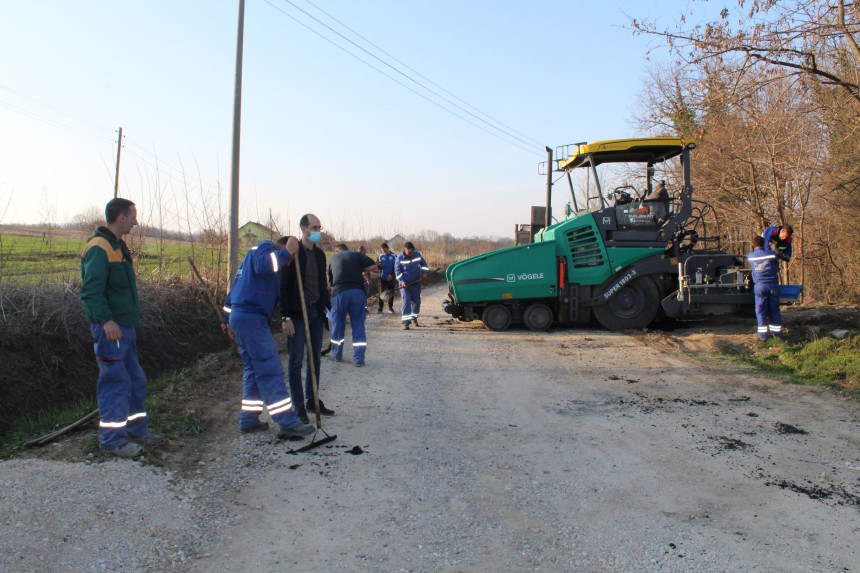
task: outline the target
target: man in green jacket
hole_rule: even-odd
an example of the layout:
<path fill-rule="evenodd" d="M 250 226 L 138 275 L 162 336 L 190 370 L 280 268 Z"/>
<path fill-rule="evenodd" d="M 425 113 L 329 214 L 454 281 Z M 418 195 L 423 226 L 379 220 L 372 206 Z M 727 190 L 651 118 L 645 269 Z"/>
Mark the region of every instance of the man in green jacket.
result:
<path fill-rule="evenodd" d="M 144 444 L 162 444 L 165 438 L 149 432 L 144 404 L 147 388 L 147 378 L 138 361 L 136 346 L 136 328 L 139 323 L 139 302 L 130 252 L 122 237 L 129 233 L 137 223 L 135 204 L 127 199 L 116 198 L 107 203 L 105 210 L 106 226 L 99 226 L 88 240 L 81 258 L 81 298 L 95 343 L 94 347 L 98 365 L 97 397 L 100 415 L 100 447 L 103 452 L 125 458 L 135 457 L 143 451 L 140 444 L 127 441 L 127 437 Z"/>

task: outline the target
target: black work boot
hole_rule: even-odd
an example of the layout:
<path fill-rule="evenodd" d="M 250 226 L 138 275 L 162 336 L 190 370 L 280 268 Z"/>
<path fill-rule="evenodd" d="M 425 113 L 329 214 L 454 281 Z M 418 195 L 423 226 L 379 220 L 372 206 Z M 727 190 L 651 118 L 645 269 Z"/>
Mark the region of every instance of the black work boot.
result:
<path fill-rule="evenodd" d="M 319 400 L 319 414 L 326 416 L 331 416 L 335 415 L 335 411 L 330 409 L 325 406 L 322 400 Z M 306 406 L 308 412 L 316 413 L 315 405 L 313 400 L 308 400 Z"/>

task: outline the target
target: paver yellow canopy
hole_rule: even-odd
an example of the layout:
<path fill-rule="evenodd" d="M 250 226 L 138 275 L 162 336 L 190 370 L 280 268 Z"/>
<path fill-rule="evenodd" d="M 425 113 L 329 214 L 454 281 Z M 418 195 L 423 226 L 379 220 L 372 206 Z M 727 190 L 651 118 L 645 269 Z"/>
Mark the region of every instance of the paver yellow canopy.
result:
<path fill-rule="evenodd" d="M 596 166 L 605 163 L 649 162 L 652 164 L 670 159 L 679 155 L 687 148 L 695 149 L 695 141 L 690 139 L 667 137 L 609 140 L 590 143 L 576 144 L 574 149 L 569 158 L 559 161 L 559 170 L 567 171 L 588 165 L 591 160 Z"/>

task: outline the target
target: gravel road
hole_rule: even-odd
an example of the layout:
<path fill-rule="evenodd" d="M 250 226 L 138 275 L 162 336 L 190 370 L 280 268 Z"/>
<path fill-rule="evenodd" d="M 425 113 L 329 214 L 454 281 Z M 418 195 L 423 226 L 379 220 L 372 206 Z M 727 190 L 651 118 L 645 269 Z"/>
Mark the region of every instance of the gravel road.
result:
<path fill-rule="evenodd" d="M 541 333 L 519 330 L 492 334 L 480 324 L 454 323 L 439 311 L 445 286 L 426 289 L 421 328 L 401 332 L 397 316 L 369 315 L 367 367 L 354 368 L 348 347 L 342 364 L 324 359 L 322 397 L 339 415 L 324 420 L 325 429 L 339 436 L 335 442 L 304 454 L 288 454 L 290 444 L 273 440 L 272 435 L 239 436 L 233 428 L 212 440 L 197 470 L 183 477 L 133 461 L 92 464 L 15 460 L 0 463 L 0 571 L 283 571 L 294 568 L 313 571 L 860 571 L 860 407 L 828 392 L 782 384 L 727 365 L 683 355 L 648 334 L 627 335 L 588 328 Z"/>

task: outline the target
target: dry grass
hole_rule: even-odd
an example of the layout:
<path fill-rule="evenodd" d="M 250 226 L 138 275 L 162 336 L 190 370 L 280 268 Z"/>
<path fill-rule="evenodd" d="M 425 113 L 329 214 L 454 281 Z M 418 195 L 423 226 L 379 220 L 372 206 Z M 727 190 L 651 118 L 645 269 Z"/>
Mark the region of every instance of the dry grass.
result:
<path fill-rule="evenodd" d="M 92 348 L 92 338 L 79 295 L 79 283 L 58 284 L 45 282 L 38 285 L 18 285 L 4 281 L 0 287 L 0 361 L 4 366 L 0 371 L 0 386 L 5 390 L 0 405 L 0 434 L 8 430 L 15 419 L 72 401 L 90 398 L 94 395 L 97 369 Z M 141 305 L 141 324 L 138 330 L 140 362 L 150 378 L 163 372 L 190 364 L 203 355 L 228 348 L 228 342 L 221 332 L 212 308 L 197 285 L 177 279 L 170 283 L 142 282 L 139 286 Z"/>

